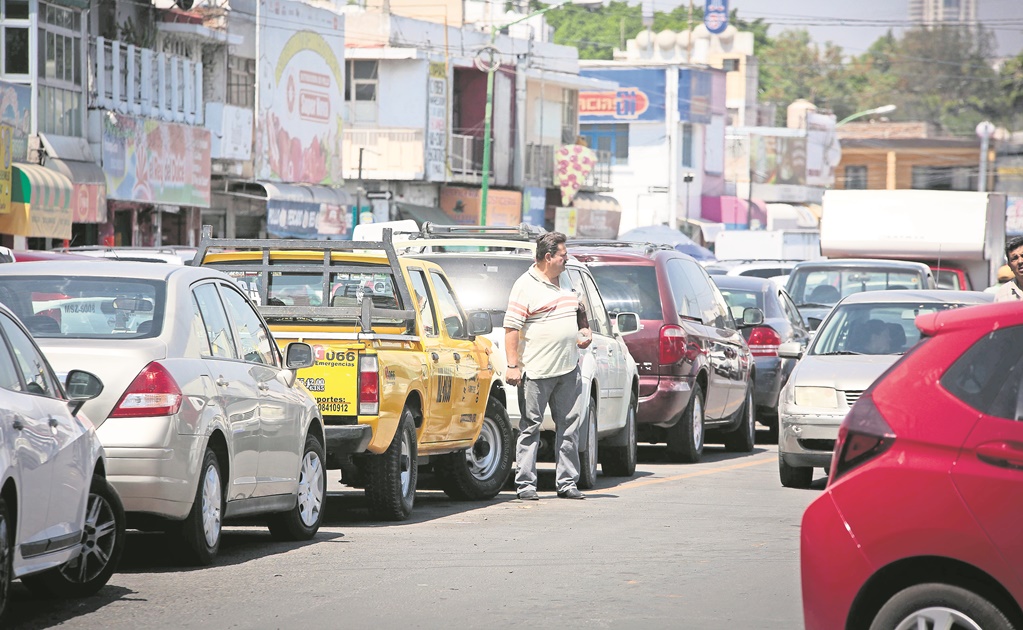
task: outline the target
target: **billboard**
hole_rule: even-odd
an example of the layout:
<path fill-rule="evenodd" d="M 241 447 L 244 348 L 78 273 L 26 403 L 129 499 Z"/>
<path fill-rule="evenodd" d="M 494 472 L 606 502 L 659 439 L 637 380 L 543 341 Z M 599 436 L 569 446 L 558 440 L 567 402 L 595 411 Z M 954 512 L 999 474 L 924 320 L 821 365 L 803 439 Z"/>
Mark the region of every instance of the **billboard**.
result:
<path fill-rule="evenodd" d="M 10 149 L 11 160 L 15 162 L 27 162 L 28 140 L 31 130 L 31 86 L 0 81 L 0 122 L 13 128 Z"/>
<path fill-rule="evenodd" d="M 715 34 L 720 34 L 728 27 L 728 0 L 707 0 L 705 5 L 704 14 L 704 24 L 710 33 Z"/>
<path fill-rule="evenodd" d="M 344 17 L 330 11 L 287 0 L 259 0 L 261 10 L 257 77 L 256 141 L 254 166 L 256 179 L 281 182 L 333 185 L 342 184 L 342 113 L 344 102 Z"/>
<path fill-rule="evenodd" d="M 665 120 L 666 76 L 664 69 L 650 68 L 629 68 L 617 69 L 595 68 L 593 69 L 580 69 L 580 76 L 617 82 L 619 86 L 618 90 L 600 91 L 590 91 L 580 90 L 578 98 L 580 124 L 591 123 L 629 121 L 643 121 L 656 122 Z"/>
<path fill-rule="evenodd" d="M 447 85 L 446 64 L 431 62 L 429 66 L 430 72 L 428 83 L 428 110 L 426 154 L 426 173 L 428 181 L 442 182 L 446 179 L 447 105 Z"/>
<path fill-rule="evenodd" d="M 283 199 L 267 199 L 267 232 L 279 238 L 291 238 L 325 240 L 331 239 L 340 240 L 351 240 L 356 220 L 356 207 L 316 202 L 302 202 Z"/>
<path fill-rule="evenodd" d="M 806 185 L 806 137 L 756 135 L 751 135 L 751 166 L 753 183 L 760 184 Z"/>
<path fill-rule="evenodd" d="M 481 203 L 481 189 L 473 188 L 447 186 L 440 189 L 440 207 L 456 224 L 479 225 Z M 486 226 L 515 226 L 522 222 L 522 192 L 515 191 L 488 189 L 488 196 Z"/>
<path fill-rule="evenodd" d="M 810 186 L 829 187 L 834 184 L 834 171 L 841 158 L 841 151 L 836 129 L 836 115 L 828 115 L 815 112 L 807 112 L 806 117 L 806 184 Z"/>
<path fill-rule="evenodd" d="M 210 207 L 211 133 L 205 128 L 134 117 L 108 112 L 103 118 L 103 129 L 101 154 L 103 169 L 106 176 L 107 198 L 117 200 L 200 207 Z"/>

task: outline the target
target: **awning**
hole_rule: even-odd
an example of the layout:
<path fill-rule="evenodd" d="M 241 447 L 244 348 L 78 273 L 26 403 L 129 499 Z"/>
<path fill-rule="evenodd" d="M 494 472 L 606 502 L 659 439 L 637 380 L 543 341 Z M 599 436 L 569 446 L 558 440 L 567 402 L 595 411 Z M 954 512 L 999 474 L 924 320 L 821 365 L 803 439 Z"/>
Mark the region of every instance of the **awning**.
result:
<path fill-rule="evenodd" d="M 73 223 L 103 223 L 107 222 L 106 183 L 104 171 L 94 162 L 48 158 L 45 163 L 46 168 L 51 169 L 67 177 L 72 184 L 73 190 L 71 205 L 72 209 Z"/>
<path fill-rule="evenodd" d="M 430 222 L 441 225 L 451 225 L 456 221 L 443 210 L 436 207 L 424 206 L 403 202 L 393 202 L 398 212 L 398 219 L 408 219 L 415 220 L 421 227 L 425 222 Z"/>
<path fill-rule="evenodd" d="M 620 228 L 621 214 L 621 208 L 619 202 L 613 197 L 594 193 L 580 192 L 575 195 L 571 203 L 576 212 L 576 225 L 575 236 L 588 238 L 609 239 L 616 239 Z"/>
<path fill-rule="evenodd" d="M 260 181 L 230 183 L 228 190 L 229 194 L 250 198 L 266 198 L 267 231 L 276 236 L 285 238 L 324 239 L 350 239 L 355 222 L 353 199 L 346 191 L 334 187 L 297 184 L 285 184 Z"/>
<path fill-rule="evenodd" d="M 59 172 L 37 165 L 17 162 L 12 164 L 12 183 L 11 212 L 0 216 L 0 233 L 25 236 L 64 239 L 71 239 L 72 201 L 73 186 L 69 178 Z"/>
<path fill-rule="evenodd" d="M 354 204 L 352 197 L 343 189 L 325 186 L 298 184 L 289 184 L 261 181 L 234 182 L 229 185 L 229 192 L 237 194 L 258 196 L 277 201 L 288 201 L 302 203 L 310 203 L 327 204 L 337 206 L 350 206 Z"/>

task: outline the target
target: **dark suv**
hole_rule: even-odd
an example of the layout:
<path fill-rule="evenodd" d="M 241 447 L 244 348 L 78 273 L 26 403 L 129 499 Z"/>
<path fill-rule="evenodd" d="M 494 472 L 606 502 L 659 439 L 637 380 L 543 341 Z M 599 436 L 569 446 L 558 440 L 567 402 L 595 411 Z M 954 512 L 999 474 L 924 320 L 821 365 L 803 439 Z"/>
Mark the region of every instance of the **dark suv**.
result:
<path fill-rule="evenodd" d="M 667 442 L 668 459 L 677 462 L 698 462 L 703 450 L 705 429 L 720 433 L 727 450 L 747 452 L 753 450 L 755 431 L 752 401 L 754 370 L 752 357 L 739 326 L 762 323 L 762 311 L 748 309 L 745 323 L 736 324 L 718 288 L 696 260 L 667 246 L 609 241 L 605 243 L 569 242 L 570 255 L 588 266 L 611 316 L 621 312 L 639 312 L 642 329 L 626 338 L 626 343 L 639 368 L 640 383 L 637 440 L 654 443 Z"/>

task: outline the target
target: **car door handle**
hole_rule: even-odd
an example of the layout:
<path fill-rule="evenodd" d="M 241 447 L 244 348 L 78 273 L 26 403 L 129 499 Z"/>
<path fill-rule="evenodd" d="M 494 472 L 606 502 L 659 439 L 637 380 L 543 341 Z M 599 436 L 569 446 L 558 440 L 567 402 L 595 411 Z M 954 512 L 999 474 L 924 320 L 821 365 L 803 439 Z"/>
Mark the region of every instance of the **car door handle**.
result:
<path fill-rule="evenodd" d="M 1023 444 L 1001 441 L 983 443 L 976 448 L 977 455 L 980 460 L 993 465 L 1001 467 L 1023 470 Z"/>
<path fill-rule="evenodd" d="M 56 428 L 59 426 L 59 420 L 55 417 L 49 417 L 48 420 L 49 426 Z"/>
<path fill-rule="evenodd" d="M 20 418 L 13 420 L 12 426 L 14 429 L 19 431 L 23 430 L 25 426 L 21 419 Z"/>
<path fill-rule="evenodd" d="M 436 352 L 432 352 L 431 354 L 431 358 L 434 362 L 438 362 L 440 357 L 438 353 Z"/>
<path fill-rule="evenodd" d="M 267 391 L 271 388 L 270 387 L 267 383 L 263 382 L 261 382 L 257 384 L 257 388 L 261 391 Z"/>
<path fill-rule="evenodd" d="M 454 354 L 453 352 L 453 359 L 457 362 L 461 360 L 461 356 L 459 353 L 455 352 Z"/>
<path fill-rule="evenodd" d="M 216 381 L 215 381 L 218 386 L 225 387 L 229 385 L 229 381 L 224 378 L 225 377 L 222 376 L 218 377 Z"/>

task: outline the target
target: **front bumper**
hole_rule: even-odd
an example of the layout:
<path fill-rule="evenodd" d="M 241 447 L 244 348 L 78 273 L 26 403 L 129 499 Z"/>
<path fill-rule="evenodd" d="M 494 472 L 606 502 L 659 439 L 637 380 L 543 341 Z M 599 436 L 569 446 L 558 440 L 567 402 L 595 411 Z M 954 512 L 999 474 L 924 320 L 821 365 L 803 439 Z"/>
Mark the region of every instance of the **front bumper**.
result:
<path fill-rule="evenodd" d="M 832 413 L 821 412 L 795 415 L 785 410 L 781 411 L 779 434 L 779 454 L 787 465 L 798 467 L 816 467 L 829 468 L 830 466 L 839 429 L 847 410 L 839 409 Z"/>
<path fill-rule="evenodd" d="M 339 469 L 344 458 L 349 455 L 366 451 L 372 439 L 372 426 L 365 424 L 356 424 L 354 425 L 328 425 L 324 427 L 325 436 L 326 464 L 327 469 Z"/>

